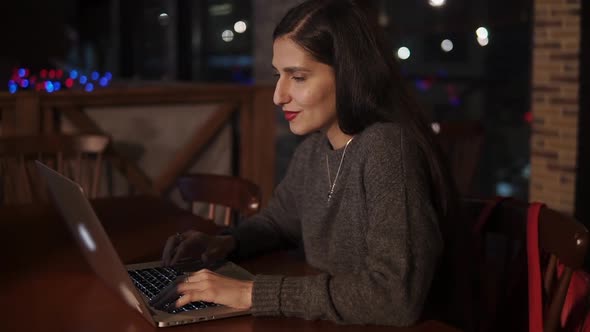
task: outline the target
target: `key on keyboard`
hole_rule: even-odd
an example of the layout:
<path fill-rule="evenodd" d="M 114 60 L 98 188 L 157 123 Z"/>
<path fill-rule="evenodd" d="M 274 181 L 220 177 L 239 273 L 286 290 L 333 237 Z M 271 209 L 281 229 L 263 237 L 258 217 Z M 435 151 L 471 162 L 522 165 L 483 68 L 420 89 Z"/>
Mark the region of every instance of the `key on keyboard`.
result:
<path fill-rule="evenodd" d="M 153 298 L 170 283 L 174 281 L 177 276 L 181 274 L 178 270 L 168 267 L 160 267 L 158 268 L 154 268 L 128 271 L 129 274 L 134 284 L 143 294 L 147 296 L 150 301 Z M 208 307 L 217 306 L 217 304 L 208 302 L 199 301 L 190 303 L 177 309 L 174 305 L 176 299 L 164 306 L 164 311 L 171 313 L 175 313 L 206 308 Z"/>

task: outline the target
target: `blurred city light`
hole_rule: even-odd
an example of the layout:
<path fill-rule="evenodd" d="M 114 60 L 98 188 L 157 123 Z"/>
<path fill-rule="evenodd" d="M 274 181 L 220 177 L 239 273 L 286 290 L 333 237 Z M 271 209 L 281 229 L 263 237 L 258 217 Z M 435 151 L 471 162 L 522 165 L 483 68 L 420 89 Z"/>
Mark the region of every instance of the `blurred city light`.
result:
<path fill-rule="evenodd" d="M 487 38 L 478 38 L 477 41 L 479 44 L 479 45 L 483 47 L 483 46 L 487 46 L 489 42 L 489 39 Z"/>
<path fill-rule="evenodd" d="M 164 12 L 160 14 L 159 13 L 158 22 L 159 22 L 161 26 L 167 26 L 169 24 L 170 18 L 168 14 Z"/>
<path fill-rule="evenodd" d="M 409 58 L 411 54 L 409 48 L 405 47 L 400 47 L 397 51 L 397 55 L 401 60 L 405 60 Z"/>
<path fill-rule="evenodd" d="M 226 30 L 222 32 L 222 37 L 223 41 L 227 42 L 231 42 L 232 41 L 234 37 L 234 33 L 230 30 Z"/>
<path fill-rule="evenodd" d="M 482 39 L 486 39 L 489 37 L 489 33 L 487 29 L 484 27 L 480 27 L 476 29 L 476 32 L 477 38 Z"/>
<path fill-rule="evenodd" d="M 454 46 L 452 41 L 448 39 L 444 39 L 441 43 L 441 48 L 444 52 L 448 52 L 452 51 L 453 47 Z"/>
<path fill-rule="evenodd" d="M 429 5 L 430 5 L 434 7 L 439 7 L 443 6 L 446 2 L 446 0 L 429 0 Z"/>
<path fill-rule="evenodd" d="M 234 24 L 234 28 L 235 32 L 239 33 L 243 33 L 246 31 L 247 27 L 246 23 L 243 21 L 239 21 Z"/>

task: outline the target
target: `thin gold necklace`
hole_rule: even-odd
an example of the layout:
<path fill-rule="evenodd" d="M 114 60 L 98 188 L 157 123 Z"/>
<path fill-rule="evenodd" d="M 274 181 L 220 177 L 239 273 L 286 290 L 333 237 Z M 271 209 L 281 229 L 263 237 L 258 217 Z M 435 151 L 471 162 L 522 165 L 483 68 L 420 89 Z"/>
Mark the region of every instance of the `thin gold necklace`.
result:
<path fill-rule="evenodd" d="M 340 172 L 343 161 L 345 156 L 346 150 L 351 141 L 353 140 L 354 136 L 347 141 L 347 142 L 344 147 L 343 153 L 339 164 L 335 178 L 333 183 L 332 184 L 331 178 L 329 162 L 328 158 L 328 154 L 326 152 L 326 163 L 328 175 L 329 187 L 329 191 L 328 195 L 327 202 L 330 203 L 338 177 Z"/>

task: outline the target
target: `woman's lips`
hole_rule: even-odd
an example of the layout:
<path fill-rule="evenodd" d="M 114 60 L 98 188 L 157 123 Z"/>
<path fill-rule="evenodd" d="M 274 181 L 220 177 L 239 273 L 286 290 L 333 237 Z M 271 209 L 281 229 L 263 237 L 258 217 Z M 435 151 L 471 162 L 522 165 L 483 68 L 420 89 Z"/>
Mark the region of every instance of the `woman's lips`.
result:
<path fill-rule="evenodd" d="M 290 122 L 291 121 L 295 119 L 299 113 L 300 112 L 296 112 L 284 111 L 284 115 L 286 120 Z"/>

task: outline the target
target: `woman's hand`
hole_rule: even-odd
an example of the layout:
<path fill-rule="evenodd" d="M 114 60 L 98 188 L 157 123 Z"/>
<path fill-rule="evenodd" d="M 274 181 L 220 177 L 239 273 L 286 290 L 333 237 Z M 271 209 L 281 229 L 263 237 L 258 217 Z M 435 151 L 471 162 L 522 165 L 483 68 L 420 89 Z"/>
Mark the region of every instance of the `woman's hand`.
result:
<path fill-rule="evenodd" d="M 149 303 L 156 308 L 163 310 L 168 307 L 168 304 L 177 299 L 174 304 L 177 307 L 181 307 L 191 302 L 201 301 L 222 304 L 234 308 L 247 310 L 251 308 L 252 292 L 253 282 L 240 280 L 229 278 L 206 269 L 198 271 L 184 277 L 179 277 L 170 285 L 154 298 Z"/>
<path fill-rule="evenodd" d="M 191 302 L 200 301 L 211 302 L 239 309 L 250 309 L 252 304 L 252 290 L 253 282 L 234 279 L 221 275 L 207 269 L 203 269 L 188 276 L 183 283 L 178 284 L 177 291 L 181 296 L 176 302 L 176 307 L 181 307 Z"/>
<path fill-rule="evenodd" d="M 162 262 L 164 266 L 174 265 L 181 260 L 188 259 L 199 259 L 206 263 L 224 259 L 235 247 L 235 241 L 232 236 L 214 236 L 199 232 L 190 230 L 183 233 L 174 235 L 169 237 L 165 245 L 162 258 Z"/>

